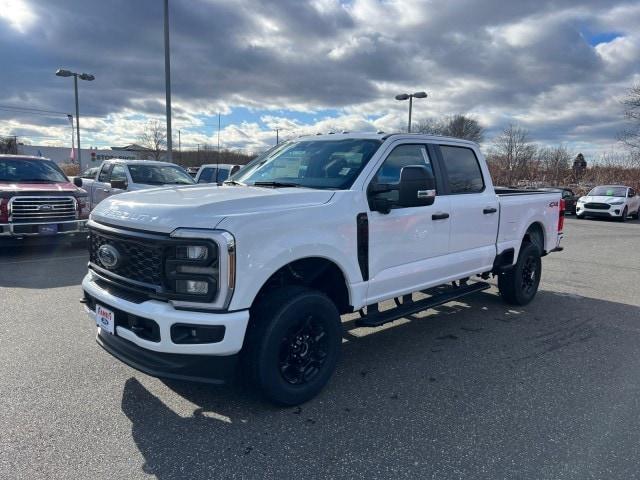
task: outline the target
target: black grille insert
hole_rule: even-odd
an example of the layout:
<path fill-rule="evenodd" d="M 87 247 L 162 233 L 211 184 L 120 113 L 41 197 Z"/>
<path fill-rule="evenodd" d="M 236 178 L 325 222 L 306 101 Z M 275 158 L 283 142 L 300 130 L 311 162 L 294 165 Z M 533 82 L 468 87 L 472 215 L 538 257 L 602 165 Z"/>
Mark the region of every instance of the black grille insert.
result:
<path fill-rule="evenodd" d="M 585 208 L 589 209 L 600 210 L 608 210 L 610 207 L 610 205 L 606 203 L 605 203 L 592 202 L 584 204 Z"/>
<path fill-rule="evenodd" d="M 164 247 L 162 244 L 147 242 L 143 239 L 117 236 L 111 233 L 107 234 L 91 228 L 89 236 L 89 244 L 90 262 L 96 266 L 111 273 L 135 282 L 142 283 L 147 286 L 161 288 L 163 284 Z M 110 268 L 101 261 L 98 255 L 98 251 L 102 245 L 111 245 L 122 255 L 121 260 L 115 267 Z"/>

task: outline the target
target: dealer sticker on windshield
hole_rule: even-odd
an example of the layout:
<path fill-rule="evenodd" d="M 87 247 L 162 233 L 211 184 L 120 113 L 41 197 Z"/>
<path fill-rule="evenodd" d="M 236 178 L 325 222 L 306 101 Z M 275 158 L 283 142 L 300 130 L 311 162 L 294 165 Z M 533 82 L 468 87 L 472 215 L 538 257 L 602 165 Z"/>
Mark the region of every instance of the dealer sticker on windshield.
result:
<path fill-rule="evenodd" d="M 96 307 L 96 323 L 102 330 L 111 334 L 114 334 L 115 326 L 115 316 L 114 312 L 98 304 Z"/>

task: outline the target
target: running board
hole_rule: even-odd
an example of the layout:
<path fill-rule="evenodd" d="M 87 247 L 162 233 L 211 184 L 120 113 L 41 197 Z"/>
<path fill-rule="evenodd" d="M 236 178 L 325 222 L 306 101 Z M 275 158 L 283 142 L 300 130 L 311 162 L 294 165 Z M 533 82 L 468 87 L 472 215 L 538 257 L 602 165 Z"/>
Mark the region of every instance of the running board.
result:
<path fill-rule="evenodd" d="M 356 325 L 364 327 L 376 327 L 395 320 L 429 309 L 477 292 L 488 289 L 492 286 L 485 282 L 476 282 L 468 285 L 448 288 L 443 292 L 421 300 L 403 303 L 395 302 L 398 306 L 392 309 L 381 312 L 377 309 L 377 303 L 367 308 L 372 310 L 372 312 L 356 320 Z M 402 300 L 406 300 L 409 296 L 405 296 Z"/>

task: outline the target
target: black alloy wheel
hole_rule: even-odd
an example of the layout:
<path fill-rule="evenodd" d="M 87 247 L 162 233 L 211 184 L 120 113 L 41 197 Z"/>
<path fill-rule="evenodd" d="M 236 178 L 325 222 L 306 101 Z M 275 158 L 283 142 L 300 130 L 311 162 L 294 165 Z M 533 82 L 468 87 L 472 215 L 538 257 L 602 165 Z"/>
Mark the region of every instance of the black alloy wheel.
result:
<path fill-rule="evenodd" d="M 308 315 L 306 319 L 302 319 L 299 323 L 291 327 L 287 335 L 283 338 L 279 354 L 279 369 L 282 376 L 287 382 L 293 385 L 300 385 L 311 382 L 319 373 L 325 364 L 328 353 L 328 338 L 327 333 L 322 323 L 315 319 L 313 315 Z"/>

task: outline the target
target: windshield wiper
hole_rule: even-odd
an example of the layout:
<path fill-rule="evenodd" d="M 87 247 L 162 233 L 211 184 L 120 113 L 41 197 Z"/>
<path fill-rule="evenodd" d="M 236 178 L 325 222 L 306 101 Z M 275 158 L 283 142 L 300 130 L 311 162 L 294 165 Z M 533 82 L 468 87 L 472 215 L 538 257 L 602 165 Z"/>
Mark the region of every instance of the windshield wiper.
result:
<path fill-rule="evenodd" d="M 239 182 L 235 180 L 226 180 L 222 182 L 225 185 L 232 185 L 247 186 L 243 183 Z"/>
<path fill-rule="evenodd" d="M 292 187 L 303 188 L 301 185 L 294 183 L 287 182 L 271 181 L 256 181 L 258 182 L 254 182 L 253 186 L 260 186 L 277 188 L 288 187 Z"/>

